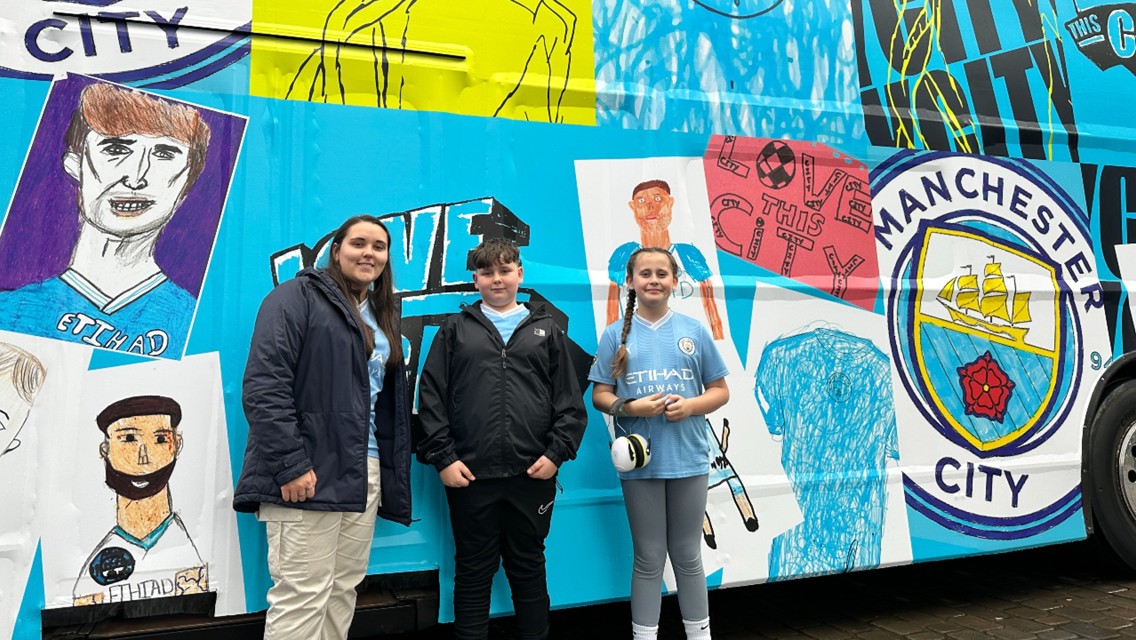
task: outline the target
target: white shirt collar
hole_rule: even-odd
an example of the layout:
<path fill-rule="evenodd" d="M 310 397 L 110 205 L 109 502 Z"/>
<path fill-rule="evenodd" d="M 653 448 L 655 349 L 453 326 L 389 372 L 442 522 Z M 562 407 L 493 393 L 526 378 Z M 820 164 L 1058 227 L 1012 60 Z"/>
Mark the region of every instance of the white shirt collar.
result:
<path fill-rule="evenodd" d="M 633 319 L 646 328 L 652 330 L 656 330 L 670 320 L 674 313 L 672 310 L 668 310 L 666 314 L 661 318 L 654 322 L 649 321 L 637 314 L 633 314 Z"/>

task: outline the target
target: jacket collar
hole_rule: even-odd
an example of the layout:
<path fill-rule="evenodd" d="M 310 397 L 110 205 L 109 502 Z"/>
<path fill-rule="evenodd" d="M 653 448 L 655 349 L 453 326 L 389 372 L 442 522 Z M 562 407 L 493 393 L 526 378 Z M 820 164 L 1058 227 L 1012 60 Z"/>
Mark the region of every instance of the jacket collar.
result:
<path fill-rule="evenodd" d="M 464 306 L 461 313 L 467 314 L 481 324 L 487 329 L 491 330 L 491 334 L 501 337 L 492 322 L 484 313 L 482 309 L 482 305 L 483 301 L 479 300 L 477 302 Z M 519 328 L 530 322 L 546 317 L 545 305 L 543 303 L 535 307 L 531 304 L 527 302 L 522 302 L 521 304 L 529 310 L 529 314 L 526 318 L 522 319 L 518 327 Z"/>
<path fill-rule="evenodd" d="M 479 300 L 471 304 L 466 305 L 462 307 L 462 313 L 467 313 L 483 322 L 490 322 L 484 313 L 482 307 L 483 301 Z M 547 315 L 544 302 L 537 306 L 527 302 L 521 302 L 520 304 L 528 309 L 529 313 L 531 319 L 538 319 L 543 316 Z"/>
<path fill-rule="evenodd" d="M 322 292 L 337 309 L 339 309 L 349 324 L 362 334 L 362 330 L 357 321 L 355 310 L 342 292 L 338 284 L 324 270 L 310 267 L 304 269 L 297 274 L 296 278 L 304 278 L 314 285 L 316 289 Z"/>

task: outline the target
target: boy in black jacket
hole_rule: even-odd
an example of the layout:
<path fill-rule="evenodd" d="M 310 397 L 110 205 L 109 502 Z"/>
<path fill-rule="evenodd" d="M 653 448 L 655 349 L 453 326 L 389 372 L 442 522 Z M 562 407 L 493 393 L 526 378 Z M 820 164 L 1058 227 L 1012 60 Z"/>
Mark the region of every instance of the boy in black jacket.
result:
<path fill-rule="evenodd" d="M 417 448 L 420 461 L 436 466 L 446 490 L 455 542 L 454 627 L 457 640 L 487 639 L 491 584 L 499 562 L 503 564 L 511 589 L 520 639 L 547 639 L 549 600 L 545 577 L 544 541 L 549 531 L 558 467 L 576 456 L 587 417 L 563 332 L 546 312 L 515 301 L 523 275 L 518 247 L 505 239 L 494 239 L 481 243 L 471 254 L 474 284 L 483 299 L 446 320 L 432 343 L 420 380 L 419 416 L 425 436 Z"/>

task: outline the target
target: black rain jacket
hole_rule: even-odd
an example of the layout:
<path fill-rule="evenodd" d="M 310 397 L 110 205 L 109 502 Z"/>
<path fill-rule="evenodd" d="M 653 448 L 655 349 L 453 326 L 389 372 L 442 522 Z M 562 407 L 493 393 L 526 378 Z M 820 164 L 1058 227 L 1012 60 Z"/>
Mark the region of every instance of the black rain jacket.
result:
<path fill-rule="evenodd" d="M 419 415 L 423 436 L 417 447 L 418 459 L 440 471 L 460 459 L 478 479 L 504 478 L 522 475 L 542 454 L 558 466 L 575 457 L 586 426 L 587 416 L 569 353 L 565 334 L 544 309 L 527 306 L 531 314 L 520 322 L 507 344 L 477 303 L 446 319 L 432 343 L 419 382 Z"/>
<path fill-rule="evenodd" d="M 236 511 L 253 512 L 264 502 L 311 510 L 364 512 L 367 492 L 367 449 L 370 409 L 369 372 L 363 334 L 353 310 L 335 282 L 323 271 L 307 268 L 269 293 L 262 303 L 255 324 L 243 382 L 243 405 L 249 428 L 245 458 L 233 501 Z M 382 500 L 378 516 L 409 526 L 411 517 L 410 472 L 410 406 L 406 368 L 401 364 L 387 370 L 375 408 L 380 459 Z M 312 469 L 317 473 L 315 497 L 299 503 L 284 503 L 279 488 Z"/>

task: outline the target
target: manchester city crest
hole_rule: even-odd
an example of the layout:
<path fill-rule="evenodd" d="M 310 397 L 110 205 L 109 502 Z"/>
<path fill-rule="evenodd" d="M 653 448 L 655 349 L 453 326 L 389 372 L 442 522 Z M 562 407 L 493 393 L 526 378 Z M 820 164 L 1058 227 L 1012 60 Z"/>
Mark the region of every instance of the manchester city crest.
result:
<path fill-rule="evenodd" d="M 1041 471 L 1035 456 L 1052 456 L 1078 446 L 1085 407 L 1086 356 L 1108 349 L 1107 331 L 1103 331 L 1103 297 L 1085 211 L 1043 168 L 1025 161 L 938 152 L 899 152 L 877 166 L 872 173 L 874 228 L 885 285 L 886 312 L 896 377 L 896 413 L 900 428 L 906 504 L 917 515 L 955 535 L 992 540 L 1013 540 L 1033 536 L 1062 524 L 1080 509 L 1079 475 L 1075 461 L 1065 470 Z M 1046 164 L 1045 170 L 1075 182 L 1078 174 L 1064 165 Z"/>
<path fill-rule="evenodd" d="M 949 440 L 981 456 L 1014 454 L 1031 448 L 1046 440 L 1067 412 L 1071 388 L 1082 365 L 1079 317 L 1069 285 L 1067 258 L 1053 251 L 1053 246 L 1089 247 L 1087 231 L 1075 225 L 1076 217 L 1064 222 L 1056 217 L 1076 208 L 1042 182 L 1033 180 L 1012 163 L 981 158 L 952 158 L 934 163 L 935 172 L 917 171 L 918 178 L 907 184 L 883 184 L 878 189 L 894 189 L 899 209 L 883 207 L 883 244 L 897 250 L 888 305 L 894 353 L 904 385 L 928 422 Z M 903 226 L 904 247 L 894 246 L 892 230 Z"/>
<path fill-rule="evenodd" d="M 910 338 L 902 358 L 909 382 L 925 402 L 925 410 L 946 436 L 982 452 L 1014 446 L 1042 426 L 1062 388 L 1062 354 L 1069 339 L 1070 310 L 1063 310 L 1056 266 L 1008 234 L 999 240 L 991 232 L 960 225 L 927 222 L 917 236 L 906 272 L 923 286 L 900 292 L 894 313 Z"/>

